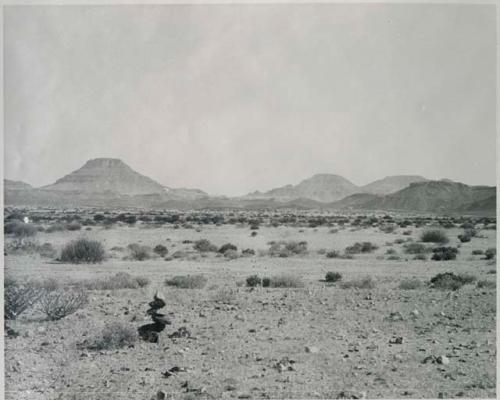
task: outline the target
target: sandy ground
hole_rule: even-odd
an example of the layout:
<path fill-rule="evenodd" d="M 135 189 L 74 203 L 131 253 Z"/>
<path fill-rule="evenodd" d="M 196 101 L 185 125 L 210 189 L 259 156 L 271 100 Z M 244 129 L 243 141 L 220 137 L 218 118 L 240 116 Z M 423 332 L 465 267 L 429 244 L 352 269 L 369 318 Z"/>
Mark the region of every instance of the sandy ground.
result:
<path fill-rule="evenodd" d="M 206 238 L 218 246 L 230 241 L 242 249 L 266 250 L 270 240 L 307 240 L 309 249 L 308 255 L 279 258 L 258 255 L 230 260 L 214 256 L 166 261 L 160 258 L 140 262 L 122 259 L 125 253 L 110 250 L 111 258 L 99 265 L 75 265 L 56 263 L 35 255 L 6 255 L 6 274 L 18 279 L 55 277 L 61 283 L 123 272 L 150 277 L 151 283 L 147 288 L 106 291 L 90 291 L 90 302 L 85 308 L 59 321 L 48 321 L 37 311 L 26 313 L 9 325 L 21 333 L 18 338 L 5 338 L 6 397 L 13 399 L 151 399 L 161 390 L 170 398 L 338 398 L 342 393 L 377 398 L 496 397 L 496 290 L 467 285 L 455 293 L 433 289 L 401 290 L 398 286 L 402 279 L 415 277 L 425 281 L 441 271 L 466 272 L 480 279 L 496 280 L 495 265 L 471 254 L 471 250 L 495 247 L 495 231 L 481 231 L 484 236 L 462 244 L 457 260 L 445 262 L 406 260 L 401 245 L 385 245 L 403 236 L 400 232 L 387 234 L 373 228 L 351 231 L 349 227 L 333 235 L 325 228 L 260 227 L 257 237 L 250 237 L 250 229 L 224 225 L 203 228 L 200 233 L 192 229 L 117 227 L 108 230 L 94 227 L 91 231 L 40 233 L 36 239 L 41 243 L 48 242 L 59 248 L 73 238 L 84 236 L 103 241 L 108 252 L 112 247 L 138 243 L 150 246 L 165 244 L 171 254 L 176 250 L 193 248 L 182 241 Z M 97 335 L 105 325 L 115 321 L 127 322 L 137 327 L 148 322 L 147 305 L 158 288 L 163 295 L 173 323 L 162 333 L 158 345 L 138 340 L 134 346 L 117 350 L 93 351 L 80 348 L 79 344 Z M 304 288 L 278 289 L 236 287 L 249 275 L 273 276 L 284 273 L 301 277 L 306 284 Z M 354 260 L 330 259 L 316 252 L 321 248 L 341 250 L 359 241 L 370 241 L 380 246 L 375 253 L 355 256 Z M 338 284 L 330 286 L 321 281 L 327 271 L 341 272 L 344 281 L 371 275 L 377 286 L 370 290 L 342 289 Z M 180 274 L 202 273 L 209 279 L 205 289 L 179 289 L 164 286 L 165 278 Z M 192 333 L 190 338 L 169 339 L 168 335 L 184 326 Z M 447 356 L 448 364 L 422 363 L 427 356 Z M 399 261 L 388 261 L 385 251 L 393 247 L 403 259 Z M 456 245 L 460 229 L 447 229 L 452 245 Z M 167 378 L 162 373 L 174 366 L 182 370 Z M 395 336 L 404 338 L 401 344 L 389 343 Z M 416 241 L 420 230 L 409 228 Z M 233 293 L 220 301 L 230 287 Z M 391 313 L 401 314 L 391 319 Z"/>

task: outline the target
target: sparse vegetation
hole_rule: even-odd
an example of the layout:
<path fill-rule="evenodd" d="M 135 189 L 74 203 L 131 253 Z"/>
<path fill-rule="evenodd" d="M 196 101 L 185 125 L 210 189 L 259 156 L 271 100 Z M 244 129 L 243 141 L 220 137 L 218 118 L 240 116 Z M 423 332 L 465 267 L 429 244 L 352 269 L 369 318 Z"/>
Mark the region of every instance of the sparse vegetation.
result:
<path fill-rule="evenodd" d="M 464 274 L 456 274 L 449 272 L 441 273 L 434 276 L 430 281 L 431 287 L 437 289 L 446 290 L 450 290 L 455 291 L 461 288 L 463 285 L 472 283 L 476 278 L 470 275 Z"/>
<path fill-rule="evenodd" d="M 183 289 L 202 289 L 206 284 L 208 280 L 205 276 L 201 275 L 179 275 L 165 281 L 166 286 L 172 286 Z"/>
<path fill-rule="evenodd" d="M 457 259 L 456 258 L 458 252 L 458 249 L 453 247 L 437 247 L 432 250 L 433 254 L 432 256 L 432 260 L 439 261 L 444 261 Z"/>
<path fill-rule="evenodd" d="M 88 347 L 94 350 L 113 350 L 133 345 L 136 342 L 138 337 L 137 330 L 133 325 L 120 322 L 113 322 L 103 328 L 99 337 L 90 345 Z"/>
<path fill-rule="evenodd" d="M 103 278 L 96 278 L 83 281 L 77 284 L 89 290 L 106 290 L 129 289 L 135 289 L 143 287 L 149 285 L 150 281 L 147 277 L 141 276 L 133 276 L 127 273 L 123 272 L 119 272 L 114 275 Z"/>
<path fill-rule="evenodd" d="M 297 241 L 280 241 L 278 242 L 272 242 L 268 252 L 270 256 L 277 257 L 287 257 L 295 255 L 302 255 L 307 253 L 307 242 L 305 241 L 295 242 Z"/>
<path fill-rule="evenodd" d="M 133 260 L 139 261 L 143 261 L 149 259 L 151 256 L 150 252 L 150 248 L 147 246 L 140 245 L 136 243 L 132 243 L 127 246 L 128 249 L 130 253 L 130 258 Z"/>
<path fill-rule="evenodd" d="M 371 289 L 375 288 L 375 283 L 372 278 L 368 276 L 368 277 L 353 280 L 344 282 L 341 283 L 341 287 L 344 289 L 356 288 L 357 289 Z"/>
<path fill-rule="evenodd" d="M 60 289 L 55 291 L 44 293 L 39 300 L 40 310 L 46 315 L 48 319 L 53 321 L 61 319 L 75 312 L 85 306 L 88 301 L 87 293 L 83 290 L 71 290 L 73 289 L 66 290 Z"/>
<path fill-rule="evenodd" d="M 485 259 L 488 260 L 494 259 L 496 256 L 496 248 L 489 248 L 484 252 L 485 256 Z"/>
<path fill-rule="evenodd" d="M 81 230 L 82 226 L 79 222 L 75 221 L 72 221 L 66 225 L 66 229 L 69 231 L 76 231 Z"/>
<path fill-rule="evenodd" d="M 262 282 L 262 279 L 257 275 L 253 275 L 246 278 L 246 286 L 251 287 L 261 286 Z"/>
<path fill-rule="evenodd" d="M 269 279 L 269 285 L 264 287 L 281 288 L 299 288 L 304 286 L 304 282 L 299 277 L 292 275 L 286 274 L 275 276 L 269 278 L 264 278 L 264 279 Z M 266 283 L 267 285 L 267 280 Z"/>
<path fill-rule="evenodd" d="M 32 283 L 26 283 L 22 284 L 10 278 L 5 278 L 4 283 L 4 317 L 8 320 L 13 320 L 37 303 L 44 293 L 44 289 Z"/>
<path fill-rule="evenodd" d="M 213 245 L 209 240 L 205 239 L 200 239 L 195 242 L 193 248 L 194 246 L 194 249 L 202 253 L 211 252 L 217 252 L 217 246 Z"/>
<path fill-rule="evenodd" d="M 354 244 L 354 245 L 346 247 L 345 252 L 347 254 L 355 254 L 366 253 L 370 253 L 378 249 L 378 246 L 377 246 L 370 242 L 358 242 Z"/>
<path fill-rule="evenodd" d="M 339 273 L 330 271 L 326 273 L 325 277 L 325 281 L 328 282 L 333 283 L 341 280 L 342 279 L 342 275 Z"/>
<path fill-rule="evenodd" d="M 486 280 L 481 280 L 476 283 L 478 288 L 491 289 L 495 289 L 496 287 L 496 281 Z"/>
<path fill-rule="evenodd" d="M 153 251 L 161 257 L 165 257 L 168 253 L 168 250 L 166 246 L 159 244 L 154 247 Z"/>
<path fill-rule="evenodd" d="M 400 282 L 399 288 L 402 290 L 414 290 L 419 289 L 423 286 L 423 282 L 416 278 L 412 278 L 414 279 L 405 279 Z"/>
<path fill-rule="evenodd" d="M 105 252 L 101 243 L 95 240 L 79 239 L 65 245 L 62 250 L 60 260 L 64 262 L 75 263 L 99 263 L 103 261 L 105 257 Z"/>
<path fill-rule="evenodd" d="M 445 244 L 449 242 L 449 240 L 447 236 L 444 231 L 438 230 L 427 230 L 422 233 L 422 234 L 420 238 L 421 241 L 425 243 L 430 243 Z"/>

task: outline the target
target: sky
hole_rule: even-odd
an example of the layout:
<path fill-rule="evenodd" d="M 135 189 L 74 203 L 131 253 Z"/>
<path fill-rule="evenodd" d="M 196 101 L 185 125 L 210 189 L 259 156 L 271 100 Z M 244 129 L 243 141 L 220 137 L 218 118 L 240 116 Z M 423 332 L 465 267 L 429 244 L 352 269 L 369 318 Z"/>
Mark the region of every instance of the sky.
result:
<path fill-rule="evenodd" d="M 390 175 L 417 174 L 432 179 L 447 178 L 469 184 L 496 184 L 496 22 L 494 5 L 344 4 L 216 5 L 12 6 L 4 7 L 4 177 L 24 181 L 35 186 L 47 185 L 82 166 L 89 159 L 101 157 L 119 158 L 139 172 L 167 186 L 198 188 L 215 195 L 237 195 L 296 183 L 317 173 L 339 174 L 359 185 Z"/>

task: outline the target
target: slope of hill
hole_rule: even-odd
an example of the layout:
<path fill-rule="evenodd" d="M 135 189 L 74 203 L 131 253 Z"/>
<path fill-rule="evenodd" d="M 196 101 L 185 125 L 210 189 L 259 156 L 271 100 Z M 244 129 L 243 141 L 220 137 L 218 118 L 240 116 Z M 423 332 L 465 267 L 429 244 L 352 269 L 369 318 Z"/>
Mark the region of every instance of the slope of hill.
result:
<path fill-rule="evenodd" d="M 343 198 L 358 191 L 358 187 L 348 180 L 340 176 L 331 174 L 317 174 L 305 180 L 296 185 L 288 185 L 278 188 L 273 189 L 264 193 L 258 192 L 254 192 L 245 196 L 244 199 L 274 199 L 278 201 L 289 201 L 297 199 L 308 199 L 326 203 L 335 201 Z"/>
<path fill-rule="evenodd" d="M 122 161 L 118 159 L 106 158 L 97 158 L 86 162 L 86 164 L 79 169 L 57 180 L 54 184 L 46 186 L 40 189 L 51 191 L 75 192 L 88 193 L 104 193 L 108 192 L 113 193 L 131 195 L 155 193 L 161 193 L 165 191 L 164 187 L 150 178 L 140 174 L 135 171 Z"/>
<path fill-rule="evenodd" d="M 470 207 L 476 203 L 476 208 L 480 206 L 482 201 L 486 201 L 489 208 L 491 204 L 496 202 L 496 188 L 484 186 L 469 186 L 462 183 L 443 181 L 429 181 L 427 182 L 413 183 L 408 187 L 392 194 L 368 201 L 359 205 L 358 207 L 364 209 L 397 210 L 442 213 L 456 211 Z"/>
<path fill-rule="evenodd" d="M 7 179 L 4 179 L 4 190 L 29 190 L 34 188 L 30 185 L 24 182 L 20 181 L 15 181 Z"/>
<path fill-rule="evenodd" d="M 382 179 L 373 182 L 364 186 L 360 186 L 360 192 L 374 194 L 384 195 L 394 193 L 407 187 L 411 184 L 414 183 L 427 181 L 427 179 L 421 176 L 411 175 L 396 175 L 394 176 L 388 176 Z"/>

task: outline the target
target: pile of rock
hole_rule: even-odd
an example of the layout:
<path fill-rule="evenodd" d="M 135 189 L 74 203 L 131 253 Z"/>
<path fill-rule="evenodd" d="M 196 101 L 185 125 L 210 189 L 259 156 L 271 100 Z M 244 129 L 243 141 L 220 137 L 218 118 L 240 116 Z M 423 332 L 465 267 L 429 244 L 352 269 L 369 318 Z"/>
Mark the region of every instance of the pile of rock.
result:
<path fill-rule="evenodd" d="M 159 333 L 165 329 L 166 325 L 170 325 L 171 322 L 166 315 L 158 312 L 162 308 L 166 305 L 165 300 L 159 297 L 158 292 L 153 296 L 153 301 L 149 303 L 150 308 L 146 313 L 152 317 L 153 323 L 141 326 L 138 330 L 140 337 L 149 342 L 153 343 L 157 343 L 159 338 Z"/>

